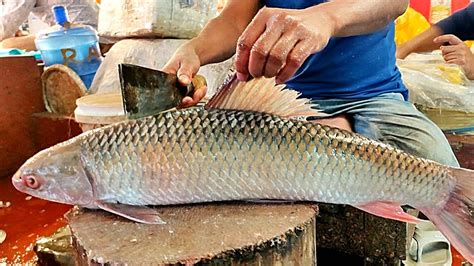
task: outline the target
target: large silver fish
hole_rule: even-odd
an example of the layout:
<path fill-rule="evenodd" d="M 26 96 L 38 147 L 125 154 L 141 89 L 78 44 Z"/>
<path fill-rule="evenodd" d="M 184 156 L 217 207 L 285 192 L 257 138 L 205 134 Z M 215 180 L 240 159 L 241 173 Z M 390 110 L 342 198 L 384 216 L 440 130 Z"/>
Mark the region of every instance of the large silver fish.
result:
<path fill-rule="evenodd" d="M 410 205 L 424 212 L 468 260 L 474 261 L 474 172 L 466 169 L 455 169 L 409 155 L 399 150 L 356 134 L 294 118 L 316 114 L 305 99 L 297 99 L 297 92 L 276 87 L 268 80 L 259 79 L 246 83 L 230 82 L 208 104 L 206 109 L 195 108 L 181 111 L 172 111 L 138 120 L 131 120 L 91 131 L 40 152 L 26 162 L 13 177 L 13 184 L 19 190 L 44 199 L 91 208 L 99 208 L 140 222 L 163 223 L 154 210 L 145 206 L 236 200 L 254 200 L 258 199 L 325 202 L 352 205 L 376 215 L 408 222 L 417 222 L 416 218 L 403 212 L 399 205 Z"/>

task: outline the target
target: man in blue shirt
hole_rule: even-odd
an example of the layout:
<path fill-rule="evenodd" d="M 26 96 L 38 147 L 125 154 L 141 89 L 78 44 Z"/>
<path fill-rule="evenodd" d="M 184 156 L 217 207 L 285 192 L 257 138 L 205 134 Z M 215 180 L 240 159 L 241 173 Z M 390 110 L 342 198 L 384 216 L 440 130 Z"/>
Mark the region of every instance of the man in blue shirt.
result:
<path fill-rule="evenodd" d="M 474 3 L 471 3 L 465 8 L 455 13 L 451 16 L 439 22 L 424 32 L 407 42 L 399 46 L 397 50 L 397 57 L 403 59 L 413 52 L 423 52 L 432 51 L 436 49 L 441 49 L 443 57 L 447 63 L 460 65 L 468 78 L 474 81 L 474 56 L 469 47 L 462 41 L 467 40 L 474 40 Z"/>
<path fill-rule="evenodd" d="M 221 61 L 230 57 L 236 52 L 236 69 L 239 80 L 245 80 L 250 77 L 276 77 L 276 81 L 301 92 L 303 97 L 310 98 L 322 111 L 335 117 L 344 115 L 350 119 L 353 130 L 370 138 L 388 143 L 416 156 L 430 159 L 452 166 L 458 166 L 457 161 L 441 130 L 416 109 L 413 105 L 406 101 L 408 94 L 395 63 L 394 25 L 393 20 L 405 11 L 408 4 L 408 0 L 334 0 L 330 1 L 318 0 L 268 0 L 264 1 L 252 0 L 228 0 L 225 7 L 219 16 L 209 22 L 201 34 L 178 49 L 173 57 L 163 69 L 168 72 L 176 73 L 182 83 L 187 84 L 202 65 Z M 205 90 L 197 90 L 194 95 L 183 100 L 183 107 L 194 105 L 205 95 Z"/>

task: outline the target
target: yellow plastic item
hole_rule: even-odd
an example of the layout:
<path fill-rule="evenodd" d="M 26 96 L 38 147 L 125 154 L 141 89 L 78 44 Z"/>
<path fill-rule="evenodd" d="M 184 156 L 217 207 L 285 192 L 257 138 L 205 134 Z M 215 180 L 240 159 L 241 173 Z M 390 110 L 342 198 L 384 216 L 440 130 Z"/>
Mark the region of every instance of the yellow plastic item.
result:
<path fill-rule="evenodd" d="M 430 76 L 434 78 L 439 78 L 451 84 L 465 86 L 467 79 L 461 67 L 456 65 L 450 65 L 443 63 L 434 63 L 422 62 L 412 63 L 405 61 L 401 65 L 399 62 L 399 67 L 406 69 L 415 70 Z"/>
<path fill-rule="evenodd" d="M 395 21 L 395 41 L 397 45 L 403 44 L 419 34 L 430 28 L 430 24 L 424 16 L 420 13 L 416 11 L 412 8 L 408 8 L 406 12 Z"/>
<path fill-rule="evenodd" d="M 461 68 L 457 66 L 440 64 L 436 66 L 442 73 L 442 77 L 444 78 L 451 83 L 457 85 L 464 85 L 464 74 Z"/>

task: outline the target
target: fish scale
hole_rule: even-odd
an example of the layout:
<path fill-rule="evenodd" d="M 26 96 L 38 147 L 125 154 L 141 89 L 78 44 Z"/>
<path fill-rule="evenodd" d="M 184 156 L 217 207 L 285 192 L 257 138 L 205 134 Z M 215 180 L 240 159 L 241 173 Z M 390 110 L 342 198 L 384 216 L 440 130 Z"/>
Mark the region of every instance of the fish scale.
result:
<path fill-rule="evenodd" d="M 169 113 L 108 127 L 103 133 L 82 143 L 82 154 L 89 159 L 90 172 L 95 176 L 108 177 L 95 180 L 99 196 L 104 193 L 108 198 L 112 196 L 119 202 L 129 204 L 178 204 L 192 201 L 233 200 L 268 197 L 278 199 L 323 201 L 341 203 L 361 203 L 382 199 L 405 203 L 415 200 L 420 205 L 431 203 L 433 199 L 446 192 L 445 182 L 449 182 L 441 166 L 426 162 L 357 135 L 308 122 L 284 120 L 270 115 L 251 112 L 220 110 L 195 109 Z M 420 174 L 408 174 L 400 170 L 409 166 L 420 170 Z M 128 136 L 121 142 L 113 142 L 124 134 Z M 443 182 L 432 182 L 435 173 Z M 395 158 L 401 163 L 387 163 Z M 396 186 L 386 187 L 387 182 Z M 380 154 L 383 147 L 385 156 Z M 421 182 L 424 186 L 413 185 Z M 429 164 L 431 171 L 426 169 Z"/>

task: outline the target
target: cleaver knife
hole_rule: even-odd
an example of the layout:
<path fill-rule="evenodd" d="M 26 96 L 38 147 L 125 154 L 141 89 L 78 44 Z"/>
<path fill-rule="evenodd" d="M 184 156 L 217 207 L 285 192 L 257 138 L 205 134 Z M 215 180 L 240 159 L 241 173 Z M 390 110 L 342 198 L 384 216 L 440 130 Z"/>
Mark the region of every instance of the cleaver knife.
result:
<path fill-rule="evenodd" d="M 199 75 L 194 77 L 190 85 L 184 86 L 179 83 L 176 75 L 167 73 L 157 70 L 130 64 L 119 64 L 119 73 L 124 110 L 128 118 L 135 119 L 156 114 L 177 107 L 185 96 L 192 96 L 195 90 L 207 85 L 204 77 Z"/>

